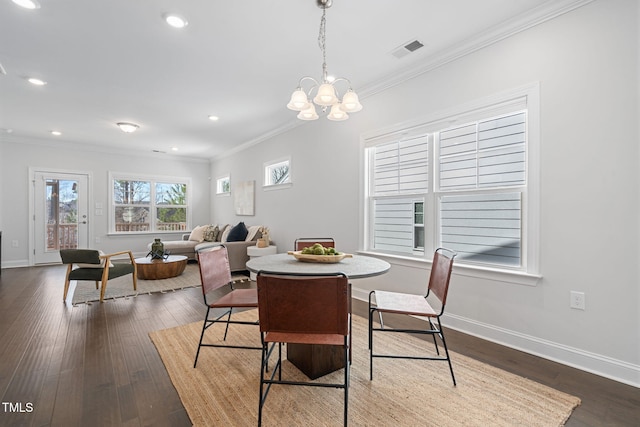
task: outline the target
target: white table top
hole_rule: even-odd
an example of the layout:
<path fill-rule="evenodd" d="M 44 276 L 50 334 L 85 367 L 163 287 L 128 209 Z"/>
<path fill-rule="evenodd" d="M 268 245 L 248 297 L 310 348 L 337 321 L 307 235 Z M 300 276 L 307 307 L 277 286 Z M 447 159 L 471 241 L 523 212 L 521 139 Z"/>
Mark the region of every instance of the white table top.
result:
<path fill-rule="evenodd" d="M 246 264 L 247 269 L 254 273 L 261 271 L 277 273 L 310 274 L 316 274 L 321 275 L 341 272 L 351 279 L 370 277 L 383 274 L 389 270 L 390 266 L 388 262 L 369 256 L 355 255 L 351 258 L 345 258 L 337 263 L 314 263 L 298 261 L 293 256 L 286 253 L 269 255 L 251 259 Z"/>

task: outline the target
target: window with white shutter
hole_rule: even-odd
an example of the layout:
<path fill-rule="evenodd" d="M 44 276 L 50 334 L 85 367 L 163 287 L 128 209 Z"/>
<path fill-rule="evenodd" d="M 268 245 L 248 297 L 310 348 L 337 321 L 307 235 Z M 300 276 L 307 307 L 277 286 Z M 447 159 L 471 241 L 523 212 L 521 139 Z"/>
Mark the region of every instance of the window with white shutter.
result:
<path fill-rule="evenodd" d="M 488 98 L 485 105 L 481 100 L 472 104 L 473 108 L 462 107 L 458 113 L 450 116 L 437 114 L 432 121 L 416 122 L 403 128 L 388 129 L 365 139 L 365 176 L 366 180 L 364 250 L 386 254 L 404 256 L 428 261 L 437 247 L 443 246 L 458 252 L 457 264 L 486 271 L 483 267 L 491 267 L 491 271 L 513 272 L 537 274 L 538 222 L 539 190 L 537 140 L 539 87 L 535 84 L 503 95 Z M 532 134 L 537 149 L 531 150 Z M 532 131 L 531 116 L 535 122 Z"/>
<path fill-rule="evenodd" d="M 436 134 L 439 150 L 439 195 L 440 226 L 439 233 L 441 245 L 458 252 L 458 259 L 476 263 L 491 264 L 513 267 L 521 267 L 522 207 L 522 193 L 526 188 L 526 111 L 492 118 L 441 131 Z"/>
<path fill-rule="evenodd" d="M 373 148 L 371 193 L 373 206 L 373 214 L 372 247 L 377 250 L 406 254 L 422 254 L 424 250 L 424 221 L 416 225 L 416 208 L 420 209 L 420 215 L 425 216 L 422 210 L 424 202 L 423 194 L 427 192 L 429 180 L 429 145 L 427 136 L 423 136 L 379 145 Z"/>

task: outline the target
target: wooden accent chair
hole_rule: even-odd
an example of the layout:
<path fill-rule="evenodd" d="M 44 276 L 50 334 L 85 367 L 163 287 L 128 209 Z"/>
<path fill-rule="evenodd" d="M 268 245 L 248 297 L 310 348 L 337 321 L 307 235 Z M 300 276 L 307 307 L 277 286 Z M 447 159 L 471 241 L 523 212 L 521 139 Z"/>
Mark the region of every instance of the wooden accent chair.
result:
<path fill-rule="evenodd" d="M 440 248 L 435 251 L 433 259 L 428 287 L 426 295 L 421 295 L 375 290 L 369 293 L 369 341 L 370 363 L 370 380 L 373 380 L 373 358 L 397 358 L 447 361 L 449 366 L 454 386 L 456 382 L 440 319 L 444 312 L 453 264 L 453 260 L 456 255 L 453 251 L 444 248 Z M 438 357 L 394 355 L 388 354 L 375 354 L 373 346 L 374 331 L 381 332 L 387 332 L 425 334 L 432 336 Z M 428 320 L 428 325 L 423 329 L 385 329 L 383 320 L 382 313 L 392 313 L 413 316 L 425 316 Z M 375 328 L 373 324 L 373 313 L 378 311 L 380 322 L 380 328 Z M 445 356 L 440 356 L 436 335 L 440 338 L 444 348 Z M 438 302 L 438 306 L 434 309 L 428 300 L 430 296 Z M 375 303 L 371 300 L 375 297 Z"/>
<path fill-rule="evenodd" d="M 326 247 L 335 247 L 335 242 L 333 238 L 297 238 L 294 243 L 294 250 L 299 251 L 307 247 L 313 246 L 315 243 L 319 243 Z"/>
<path fill-rule="evenodd" d="M 227 248 L 222 245 L 209 250 L 198 252 L 198 259 L 204 303 L 208 308 L 204 319 L 203 326 L 194 363 L 195 369 L 201 347 L 217 347 L 261 350 L 262 347 L 241 346 L 221 344 L 203 343 L 205 330 L 217 323 L 226 323 L 223 340 L 226 340 L 229 324 L 258 325 L 258 321 L 235 321 L 231 319 L 233 309 L 253 309 L 258 308 L 257 289 L 234 289 L 230 269 Z M 216 299 L 215 297 L 226 289 L 228 291 Z M 218 308 L 223 310 L 220 315 Z M 215 309 L 215 314 L 210 312 Z"/>
<path fill-rule="evenodd" d="M 68 264 L 65 280 L 63 297 L 63 301 L 66 301 L 71 280 L 80 280 L 95 281 L 97 290 L 100 282 L 100 302 L 103 302 L 108 280 L 123 276 L 128 274 L 132 274 L 133 282 L 133 289 L 137 291 L 137 268 L 132 251 L 124 251 L 108 254 L 101 254 L 98 250 L 88 249 L 68 249 L 59 251 L 63 264 Z M 127 263 L 111 263 L 112 257 L 127 254 L 131 262 Z"/>
<path fill-rule="evenodd" d="M 344 392 L 344 425 L 347 426 L 348 412 L 348 394 L 350 370 L 349 353 L 351 333 L 351 315 L 350 310 L 351 286 L 346 275 L 340 273 L 322 276 L 312 275 L 259 272 L 257 278 L 260 329 L 263 342 L 258 422 L 261 426 L 263 409 L 271 384 L 341 388 Z M 282 343 L 337 346 L 342 349 L 344 364 L 344 380 L 340 383 L 329 383 L 309 381 L 287 381 L 282 379 Z M 267 366 L 271 349 L 267 347 L 269 343 L 278 344 L 278 359 L 270 377 L 266 378 Z"/>

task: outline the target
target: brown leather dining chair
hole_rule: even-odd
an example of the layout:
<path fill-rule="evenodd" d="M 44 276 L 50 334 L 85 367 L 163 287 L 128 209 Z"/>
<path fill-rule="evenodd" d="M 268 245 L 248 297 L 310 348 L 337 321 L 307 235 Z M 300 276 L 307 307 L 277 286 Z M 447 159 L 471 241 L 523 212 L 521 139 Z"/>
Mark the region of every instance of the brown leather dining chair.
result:
<path fill-rule="evenodd" d="M 307 247 L 313 246 L 315 243 L 319 243 L 326 247 L 335 247 L 335 242 L 333 238 L 297 238 L 294 243 L 294 250 L 299 251 Z"/>
<path fill-rule="evenodd" d="M 263 342 L 258 422 L 261 426 L 264 405 L 272 384 L 338 388 L 344 390 L 344 399 L 343 414 L 345 427 L 348 419 L 348 394 L 350 370 L 349 354 L 351 327 L 351 315 L 350 310 L 351 286 L 346 275 L 339 273 L 321 276 L 315 275 L 271 273 L 260 271 L 257 276 L 258 299 L 260 328 Z M 282 380 L 282 343 L 335 346 L 341 348 L 344 364 L 344 378 L 342 382 L 296 381 Z M 278 344 L 278 358 L 270 377 L 266 376 L 269 354 L 268 343 Z"/>
<path fill-rule="evenodd" d="M 447 361 L 448 363 L 454 387 L 456 383 L 450 357 L 440 319 L 444 313 L 453 264 L 456 253 L 445 248 L 438 248 L 434 253 L 429 281 L 426 295 L 421 295 L 375 290 L 369 293 L 369 326 L 370 380 L 373 380 L 373 358 L 385 358 L 431 360 Z M 375 354 L 374 349 L 374 332 L 390 332 L 432 335 L 437 357 L 429 356 L 416 356 L 385 354 Z M 401 329 L 385 328 L 382 313 L 391 313 L 412 316 L 422 316 L 428 319 L 424 328 L 418 329 Z M 379 315 L 380 328 L 374 327 L 373 318 L 376 311 Z M 445 355 L 441 357 L 436 338 L 440 339 L 444 349 Z M 438 304 L 434 309 L 430 303 L 429 299 Z"/>
<path fill-rule="evenodd" d="M 233 324 L 252 325 L 257 326 L 258 322 L 232 320 L 231 316 L 234 309 L 256 309 L 258 305 L 256 289 L 234 289 L 229 265 L 229 261 L 226 247 L 222 245 L 211 250 L 198 252 L 198 259 L 204 303 L 207 307 L 194 364 L 195 369 L 201 347 L 217 347 L 243 349 L 252 349 L 261 350 L 262 346 L 258 347 L 226 344 L 202 343 L 207 329 L 217 323 L 225 323 L 225 330 L 223 341 L 226 341 L 229 325 Z"/>

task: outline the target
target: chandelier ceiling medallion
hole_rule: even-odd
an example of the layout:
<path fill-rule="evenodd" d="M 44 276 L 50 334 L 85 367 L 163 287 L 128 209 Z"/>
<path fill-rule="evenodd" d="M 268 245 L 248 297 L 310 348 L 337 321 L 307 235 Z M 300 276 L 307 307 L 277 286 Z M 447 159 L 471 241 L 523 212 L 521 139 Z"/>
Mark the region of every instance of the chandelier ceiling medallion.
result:
<path fill-rule="evenodd" d="M 326 60 L 326 11 L 332 4 L 332 0 L 316 0 L 318 6 L 323 10 L 319 30 L 318 42 L 323 58 L 321 83 L 312 77 L 304 76 L 299 81 L 298 86 L 292 95 L 287 107 L 292 110 L 299 111 L 298 118 L 302 120 L 315 120 L 319 117 L 316 111 L 314 104 L 322 107 L 322 111 L 326 112 L 331 106 L 330 112 L 327 116 L 328 120 L 340 121 L 348 119 L 348 113 L 355 113 L 362 109 L 358 96 L 351 87 L 350 81 L 345 78 L 339 78 L 331 79 L 328 74 Z M 347 82 L 348 90 L 340 100 L 335 84 L 340 82 Z M 311 86 L 306 93 L 302 85 L 306 82 L 312 82 Z M 315 96 L 310 102 L 309 98 L 315 90 Z"/>

